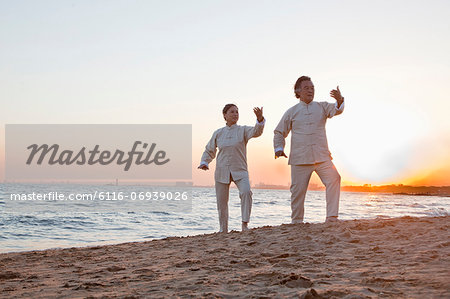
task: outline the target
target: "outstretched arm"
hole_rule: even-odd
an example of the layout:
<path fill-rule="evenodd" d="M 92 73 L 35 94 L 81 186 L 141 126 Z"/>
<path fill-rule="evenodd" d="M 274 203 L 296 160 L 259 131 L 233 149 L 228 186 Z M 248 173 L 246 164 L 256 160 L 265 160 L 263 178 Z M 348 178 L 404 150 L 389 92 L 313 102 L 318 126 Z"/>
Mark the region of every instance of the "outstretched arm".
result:
<path fill-rule="evenodd" d="M 216 136 L 217 138 L 217 132 L 218 131 L 214 132 L 210 140 L 207 145 L 206 144 L 205 150 L 202 156 L 200 166 L 199 164 L 198 169 L 207 170 L 209 169 L 208 164 L 215 158 L 217 149 Z"/>
<path fill-rule="evenodd" d="M 292 124 L 291 123 L 291 119 L 290 110 L 288 110 L 283 116 L 279 123 L 275 129 L 274 132 L 274 139 L 273 141 L 275 153 L 275 159 L 283 156 L 287 158 L 287 155 L 284 153 L 285 139 L 288 135 L 291 129 Z"/>

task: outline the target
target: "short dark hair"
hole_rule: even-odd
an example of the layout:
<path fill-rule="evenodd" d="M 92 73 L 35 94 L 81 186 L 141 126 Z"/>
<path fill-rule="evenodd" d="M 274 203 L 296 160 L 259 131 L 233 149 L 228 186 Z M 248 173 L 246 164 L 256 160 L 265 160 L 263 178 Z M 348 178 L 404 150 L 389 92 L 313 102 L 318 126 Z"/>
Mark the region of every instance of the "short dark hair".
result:
<path fill-rule="evenodd" d="M 298 78 L 294 86 L 294 91 L 296 98 L 300 98 L 301 97 L 297 94 L 296 90 L 300 88 L 301 84 L 301 82 L 306 81 L 311 81 L 311 78 L 307 76 L 302 76 Z"/>
<path fill-rule="evenodd" d="M 234 104 L 226 104 L 224 107 L 222 112 L 224 113 L 222 114 L 226 114 L 228 110 L 232 107 L 236 107 L 236 108 L 238 107 Z"/>

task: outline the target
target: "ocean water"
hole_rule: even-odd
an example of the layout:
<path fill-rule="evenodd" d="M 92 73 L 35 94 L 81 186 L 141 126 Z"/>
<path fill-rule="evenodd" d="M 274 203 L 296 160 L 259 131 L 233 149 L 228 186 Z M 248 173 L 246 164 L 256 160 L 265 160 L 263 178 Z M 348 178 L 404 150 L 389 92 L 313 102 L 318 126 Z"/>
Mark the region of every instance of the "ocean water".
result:
<path fill-rule="evenodd" d="M 219 230 L 214 188 L 191 187 L 188 194 L 192 201 L 187 201 L 188 205 L 173 208 L 169 207 L 174 201 L 162 201 L 159 209 L 138 201 L 31 201 L 10 201 L 10 194 L 19 192 L 28 194 L 42 187 L 24 184 L 0 184 L 0 252 L 26 251 L 53 248 L 81 246 L 89 246 L 156 239 L 171 236 L 184 236 L 211 233 Z M 383 217 L 416 216 L 437 216 L 448 215 L 450 210 L 450 197 L 420 196 L 342 192 L 340 202 L 340 219 L 344 220 Z M 253 189 L 253 203 L 250 227 L 271 226 L 290 222 L 290 190 L 271 190 Z M 80 193 L 97 191 L 120 192 L 128 193 L 134 190 L 149 190 L 147 186 L 121 186 L 65 185 L 46 185 L 45 190 Z M 325 191 L 308 191 L 305 203 L 305 222 L 316 223 L 325 221 Z M 241 225 L 240 210 L 240 202 L 237 189 L 231 187 L 230 191 L 229 214 L 229 230 L 239 230 Z"/>

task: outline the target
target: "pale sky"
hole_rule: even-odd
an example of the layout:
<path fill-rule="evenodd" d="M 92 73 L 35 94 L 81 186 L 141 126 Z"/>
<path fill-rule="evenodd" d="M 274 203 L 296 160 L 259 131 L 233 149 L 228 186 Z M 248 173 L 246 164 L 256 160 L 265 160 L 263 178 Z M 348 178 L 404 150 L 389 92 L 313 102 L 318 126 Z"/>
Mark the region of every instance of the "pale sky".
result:
<path fill-rule="evenodd" d="M 213 168 L 206 173 L 196 169 L 205 146 L 214 131 L 224 125 L 221 110 L 229 102 L 239 105 L 241 125 L 254 125 L 255 119 L 251 107 L 262 106 L 267 120 L 264 134 L 259 138 L 250 140 L 248 148 L 249 171 L 252 183 L 288 184 L 290 175 L 286 160 L 273 158 L 273 130 L 286 110 L 297 103 L 291 88 L 300 75 L 310 75 L 316 87 L 316 101 L 333 101 L 328 92 L 339 85 L 346 101 L 345 113 L 328 121 L 327 130 L 330 149 L 344 184 L 377 184 L 400 183 L 435 185 L 450 185 L 450 55 L 450 1 L 164 1 L 0 1 L 0 180 L 3 180 L 4 138 L 4 124 L 33 123 L 80 123 L 193 124 L 193 179 L 196 184 L 213 184 Z"/>

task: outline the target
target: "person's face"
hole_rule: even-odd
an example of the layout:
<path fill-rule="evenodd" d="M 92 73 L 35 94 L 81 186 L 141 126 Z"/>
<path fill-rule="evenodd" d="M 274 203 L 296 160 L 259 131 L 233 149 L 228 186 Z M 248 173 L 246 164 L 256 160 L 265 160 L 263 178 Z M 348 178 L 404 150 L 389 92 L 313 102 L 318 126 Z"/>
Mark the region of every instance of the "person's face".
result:
<path fill-rule="evenodd" d="M 239 115 L 238 108 L 234 106 L 230 107 L 225 114 L 223 114 L 225 119 L 227 123 L 227 125 L 232 126 L 230 125 L 236 124 L 239 118 Z"/>
<path fill-rule="evenodd" d="M 306 103 L 309 104 L 314 98 L 314 92 L 315 92 L 313 83 L 311 82 L 313 81 L 302 81 L 300 85 L 300 90 L 298 89 L 296 90 L 297 94 L 299 94 L 301 100 Z"/>

